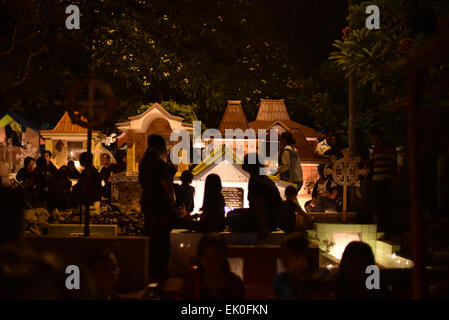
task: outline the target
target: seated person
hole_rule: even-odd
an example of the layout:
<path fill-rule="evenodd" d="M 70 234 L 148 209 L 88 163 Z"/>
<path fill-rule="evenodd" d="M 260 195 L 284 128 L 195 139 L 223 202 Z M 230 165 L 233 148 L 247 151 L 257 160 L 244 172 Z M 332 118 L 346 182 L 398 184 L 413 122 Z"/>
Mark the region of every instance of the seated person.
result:
<path fill-rule="evenodd" d="M 314 275 L 312 267 L 309 261 L 308 255 L 309 249 L 308 242 L 302 234 L 298 233 L 294 233 L 286 237 L 281 244 L 281 257 L 282 263 L 286 271 L 282 273 L 276 273 L 273 280 L 273 287 L 276 299 L 287 300 L 301 300 L 308 299 L 309 295 L 307 289 L 311 286 L 307 285 L 318 277 Z"/>
<path fill-rule="evenodd" d="M 295 231 L 297 227 L 301 229 L 306 229 L 309 227 L 310 223 L 314 221 L 314 218 L 309 215 L 302 210 L 298 202 L 297 197 L 298 190 L 292 186 L 288 186 L 285 190 L 285 195 L 286 201 L 283 200 L 280 213 L 278 228 L 287 233 Z"/>
<path fill-rule="evenodd" d="M 197 249 L 197 253 L 199 264 L 187 273 L 183 280 L 181 295 L 185 300 L 241 300 L 245 299 L 245 292 L 242 280 L 234 273 L 230 269 L 229 263 L 227 259 L 227 246 L 224 238 L 219 235 L 208 234 L 202 237 L 199 242 Z"/>
<path fill-rule="evenodd" d="M 35 161 L 32 157 L 26 157 L 24 160 L 24 167 L 19 170 L 16 176 L 16 180 L 19 181 L 24 190 L 25 194 L 25 199 L 28 201 L 33 202 L 37 194 L 37 173 L 35 170 L 36 166 Z"/>
<path fill-rule="evenodd" d="M 341 192 L 341 187 L 335 183 L 331 176 L 326 177 L 324 174 L 324 165 L 320 164 L 318 167 L 319 178 L 316 182 L 313 189 L 312 194 L 312 200 L 306 202 L 305 207 L 307 212 L 316 212 L 335 211 L 339 211 L 341 206 L 340 202 Z"/>
<path fill-rule="evenodd" d="M 112 251 L 105 249 L 99 249 L 90 256 L 88 265 L 91 270 L 93 278 L 95 281 L 97 292 L 97 299 L 108 300 L 115 300 L 119 298 L 118 294 L 116 293 L 116 289 L 118 285 L 119 281 L 119 276 L 120 270 L 118 264 L 117 259 L 115 255 Z"/>
<path fill-rule="evenodd" d="M 257 155 L 253 154 L 249 154 L 245 156 L 242 168 L 250 174 L 250 178 L 248 184 L 248 193 L 249 209 L 239 209 L 232 211 L 228 214 L 228 224 L 232 230 L 243 232 L 258 232 L 259 237 L 263 238 L 267 236 L 269 232 L 276 231 L 282 200 L 278 189 L 272 180 L 264 174 L 261 174 L 261 170 L 264 166 Z M 254 159 L 257 163 L 251 163 Z"/>
<path fill-rule="evenodd" d="M 203 201 L 203 205 L 201 209 L 200 221 L 193 224 L 193 229 L 202 232 L 220 232 L 224 230 L 225 226 L 225 202 L 223 197 L 221 193 L 222 187 L 221 180 L 219 176 L 215 174 L 211 174 L 207 176 L 205 183 L 205 188 Z"/>

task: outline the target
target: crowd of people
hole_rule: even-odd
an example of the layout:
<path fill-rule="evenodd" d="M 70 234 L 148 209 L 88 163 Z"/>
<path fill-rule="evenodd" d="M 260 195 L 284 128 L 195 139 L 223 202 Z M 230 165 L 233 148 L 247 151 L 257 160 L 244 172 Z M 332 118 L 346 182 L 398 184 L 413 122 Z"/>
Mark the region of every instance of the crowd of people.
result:
<path fill-rule="evenodd" d="M 111 199 L 111 175 L 120 171 L 116 164 L 111 162 L 111 156 L 105 153 L 101 155 L 101 167 L 99 173 L 93 165 L 93 159 L 91 154 L 85 152 L 80 155 L 80 164 L 83 168 L 81 174 L 77 169 L 73 160 L 68 160 L 67 165 L 63 165 L 58 170 L 51 160 L 51 152 L 46 150 L 42 154 L 37 160 L 31 157 L 24 158 L 24 166 L 17 173 L 15 178 L 18 183 L 16 184 L 25 192 L 25 200 L 29 207 L 40 207 L 47 208 L 50 212 L 54 209 L 63 210 L 70 208 L 75 208 L 79 205 L 90 205 L 96 202 L 110 203 Z"/>
<path fill-rule="evenodd" d="M 181 173 L 181 185 L 173 182 L 177 169 L 169 160 L 166 143 L 163 137 L 153 134 L 148 136 L 147 149 L 139 165 L 139 182 L 142 188 L 141 207 L 145 222 L 144 233 L 150 240 L 149 273 L 151 282 L 164 283 L 169 277 L 168 263 L 170 258 L 170 231 L 180 227 L 205 233 L 197 247 L 198 264 L 186 274 L 182 287 L 182 296 L 191 299 L 245 299 L 245 290 L 241 279 L 231 271 L 226 254 L 226 241 L 216 233 L 223 231 L 226 227 L 233 231 L 257 233 L 260 240 L 279 228 L 288 234 L 281 245 L 281 257 L 285 271 L 274 276 L 273 289 L 277 298 L 284 299 L 374 298 L 366 289 L 363 282 L 366 266 L 374 263 L 374 257 L 369 246 L 361 242 L 354 242 L 348 245 L 343 256 L 338 277 L 330 279 L 312 268 L 309 259 L 308 242 L 302 232 L 310 226 L 314 219 L 308 212 L 338 211 L 341 189 L 325 171 L 325 165 L 318 166 L 319 177 L 314 186 L 311 199 L 305 206 L 306 212 L 299 205 L 297 195 L 303 184 L 302 170 L 292 133 L 286 132 L 281 135 L 278 176 L 293 185 L 286 188 L 283 200 L 274 182 L 261 169 L 265 166 L 254 153 L 244 156 L 242 167 L 249 174 L 248 189 L 249 208 L 234 209 L 226 215 L 220 175 L 211 174 L 206 177 L 203 201 L 199 215 L 193 215 L 195 190 L 192 185 L 193 175 L 189 169 Z M 16 176 L 24 195 L 24 203 L 62 210 L 77 205 L 89 205 L 99 201 L 109 203 L 111 199 L 111 175 L 119 171 L 106 153 L 101 156 L 101 171 L 94 168 L 92 154 L 86 152 L 81 154 L 79 161 L 84 170 L 79 172 L 72 161 L 58 169 L 51 163 L 51 152 L 45 151 L 40 159 L 26 158 L 23 167 Z M 115 292 L 119 272 L 117 260 L 112 251 L 102 251 L 92 256 L 89 266 L 96 280 L 101 298 L 113 299 L 118 297 Z M 379 133 L 372 133 L 374 168 L 373 180 L 375 185 L 377 199 L 386 198 L 385 189 L 390 186 L 394 175 L 392 149 L 383 145 Z M 374 207 L 374 219 L 383 224 L 385 208 Z M 9 242 L 19 239 L 20 230 L 16 220 L 17 233 L 13 235 Z M 2 197 L 2 214 L 7 205 Z M 334 156 L 337 152 L 334 146 L 331 150 Z M 72 187 L 72 180 L 78 181 Z"/>

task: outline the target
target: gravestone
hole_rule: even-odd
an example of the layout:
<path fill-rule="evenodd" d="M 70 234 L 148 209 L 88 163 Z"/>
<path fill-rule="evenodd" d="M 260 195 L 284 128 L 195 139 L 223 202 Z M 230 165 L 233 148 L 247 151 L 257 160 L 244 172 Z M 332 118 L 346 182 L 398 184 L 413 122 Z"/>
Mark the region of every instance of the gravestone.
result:
<path fill-rule="evenodd" d="M 226 207 L 234 209 L 237 208 L 243 208 L 244 206 L 244 189 L 242 188 L 228 187 L 223 187 L 222 192 L 222 194 L 224 198 Z"/>

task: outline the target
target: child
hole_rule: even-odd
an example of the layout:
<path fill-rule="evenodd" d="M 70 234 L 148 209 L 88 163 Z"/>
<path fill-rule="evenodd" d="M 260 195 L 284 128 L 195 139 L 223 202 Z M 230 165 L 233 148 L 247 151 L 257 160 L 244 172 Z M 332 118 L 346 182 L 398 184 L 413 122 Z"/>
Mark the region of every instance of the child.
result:
<path fill-rule="evenodd" d="M 313 279 L 312 274 L 312 268 L 308 258 L 308 242 L 302 234 L 295 233 L 286 237 L 281 244 L 281 259 L 286 272 L 280 273 L 276 273 L 273 280 L 273 286 L 276 298 L 284 300 L 299 300 L 308 298 L 307 290 L 308 284 Z"/>
<path fill-rule="evenodd" d="M 201 238 L 197 248 L 197 253 L 199 261 L 199 265 L 191 270 L 184 278 L 182 288 L 182 297 L 187 300 L 240 300 L 245 299 L 245 294 L 243 282 L 235 273 L 231 272 L 226 253 L 227 249 L 226 243 L 222 236 L 210 234 Z"/>
<path fill-rule="evenodd" d="M 298 203 L 297 196 L 298 190 L 292 186 L 288 186 L 285 190 L 285 196 L 286 200 L 282 204 L 279 222 L 279 228 L 285 232 L 288 233 L 295 231 L 296 227 L 303 229 L 307 229 L 314 220 L 314 218 L 309 215 L 302 210 Z"/>
<path fill-rule="evenodd" d="M 193 180 L 193 175 L 191 171 L 190 170 L 186 170 L 182 172 L 181 177 L 182 185 L 181 185 L 184 195 L 184 206 L 186 211 L 190 214 L 194 209 L 194 201 L 195 189 L 191 184 Z"/>

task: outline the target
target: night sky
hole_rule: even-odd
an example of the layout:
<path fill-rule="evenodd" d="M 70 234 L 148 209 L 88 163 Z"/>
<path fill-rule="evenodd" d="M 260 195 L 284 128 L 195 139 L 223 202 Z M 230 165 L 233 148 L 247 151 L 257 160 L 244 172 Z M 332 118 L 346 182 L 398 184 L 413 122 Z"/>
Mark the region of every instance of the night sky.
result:
<path fill-rule="evenodd" d="M 335 39 L 341 38 L 341 31 L 346 25 L 347 5 L 347 1 L 323 0 L 308 1 L 292 0 L 264 0 L 264 6 L 270 11 L 273 18 L 273 24 L 285 38 L 285 42 L 291 50 L 291 53 L 298 57 L 298 63 L 305 68 L 311 68 L 327 59 L 332 47 L 331 45 Z"/>

